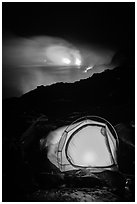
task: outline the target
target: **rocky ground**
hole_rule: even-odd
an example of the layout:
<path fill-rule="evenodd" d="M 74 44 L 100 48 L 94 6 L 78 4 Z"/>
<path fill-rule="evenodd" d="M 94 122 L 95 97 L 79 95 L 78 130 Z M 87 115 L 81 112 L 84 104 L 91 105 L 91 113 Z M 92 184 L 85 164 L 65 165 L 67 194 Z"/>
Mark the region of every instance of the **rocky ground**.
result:
<path fill-rule="evenodd" d="M 105 187 L 101 188 L 103 189 L 97 188 L 68 188 L 58 189 L 54 189 L 50 191 L 44 190 L 39 190 L 35 192 L 30 196 L 29 194 L 28 199 L 28 201 L 44 202 L 44 201 L 48 202 L 52 201 L 53 202 L 111 202 L 117 202 L 122 200 L 116 195 L 112 193 Z"/>
<path fill-rule="evenodd" d="M 97 75 L 90 79 L 73 84 L 59 84 L 48 87 L 40 87 L 33 91 L 19 98 L 12 98 L 3 101 L 3 138 L 2 143 L 3 159 L 2 163 L 3 181 L 2 180 L 3 201 L 11 202 L 22 201 L 91 201 L 89 202 L 98 201 L 128 201 L 130 202 L 135 200 L 135 135 L 134 112 L 134 83 L 133 76 L 129 77 L 129 70 L 125 76 L 125 66 L 122 69 L 114 70 L 114 72 L 106 72 L 101 75 Z M 104 172 L 97 175 L 87 172 L 77 172 L 64 175 L 60 174 L 49 162 L 46 158 L 46 152 L 42 152 L 40 148 L 40 139 L 47 136 L 50 131 L 62 126 L 68 125 L 76 119 L 86 115 L 98 115 L 108 120 L 115 127 L 119 137 L 119 145 L 118 158 L 119 172 Z"/>
<path fill-rule="evenodd" d="M 134 201 L 134 182 L 135 184 L 134 175 L 134 143 L 132 139 L 130 139 L 134 133 L 134 128 L 130 127 L 121 126 L 124 131 L 128 129 L 127 137 L 123 138 L 121 134 L 120 143 L 120 149 L 121 151 L 119 159 L 119 163 L 120 171 L 118 172 L 105 171 L 105 172 L 93 174 L 92 172 L 84 170 L 84 171 L 69 172 L 66 174 L 62 174 L 55 169 L 49 162 L 46 158 L 45 152 L 40 152 L 39 140 L 39 136 L 43 134 L 47 130 L 56 128 L 60 123 L 64 123 L 61 119 L 49 123 L 47 117 L 43 116 L 39 116 L 36 120 L 30 120 L 30 117 L 27 118 L 29 124 L 31 124 L 27 130 L 22 135 L 21 142 L 24 141 L 23 145 L 23 152 L 20 145 L 15 141 L 7 142 L 8 146 L 4 149 L 6 151 L 5 155 L 8 160 L 3 162 L 4 166 L 3 185 L 3 199 L 7 201 L 32 201 L 34 202 L 41 201 L 45 202 L 50 201 L 54 201 L 61 202 L 65 201 L 71 202 L 75 201 L 80 202 L 105 202 L 109 201 L 113 202 L 122 201 Z M 78 113 L 75 113 L 64 122 L 68 123 L 76 117 Z M 11 154 L 7 155 L 7 152 Z M 25 146 L 25 153 L 24 151 Z"/>

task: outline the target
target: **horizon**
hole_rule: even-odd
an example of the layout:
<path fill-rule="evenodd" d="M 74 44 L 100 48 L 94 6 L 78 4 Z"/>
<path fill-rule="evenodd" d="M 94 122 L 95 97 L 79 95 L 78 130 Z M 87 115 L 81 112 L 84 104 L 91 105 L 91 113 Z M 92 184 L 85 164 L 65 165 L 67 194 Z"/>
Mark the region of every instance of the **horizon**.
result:
<path fill-rule="evenodd" d="M 41 3 L 34 4 L 32 3 L 14 3 L 10 4 L 6 2 L 2 4 L 3 13 L 2 26 L 3 30 L 2 71 L 3 69 L 2 77 L 3 97 L 19 96 L 35 88 L 40 85 L 48 85 L 60 82 L 70 82 L 72 83 L 91 76 L 95 73 L 100 73 L 106 69 L 113 69 L 121 62 L 112 62 L 116 55 L 119 53 L 127 52 L 129 58 L 131 53 L 133 53 L 134 43 L 134 4 L 113 3 L 99 4 L 90 2 L 81 4 L 75 3 L 72 6 L 71 2 L 66 4 L 62 3 L 61 4 Z M 69 8 L 71 8 L 71 14 L 70 16 Z M 117 11 L 117 15 L 115 15 L 115 10 Z M 121 8 L 122 10 L 122 17 L 121 14 Z M 11 18 L 8 18 L 9 14 Z"/>

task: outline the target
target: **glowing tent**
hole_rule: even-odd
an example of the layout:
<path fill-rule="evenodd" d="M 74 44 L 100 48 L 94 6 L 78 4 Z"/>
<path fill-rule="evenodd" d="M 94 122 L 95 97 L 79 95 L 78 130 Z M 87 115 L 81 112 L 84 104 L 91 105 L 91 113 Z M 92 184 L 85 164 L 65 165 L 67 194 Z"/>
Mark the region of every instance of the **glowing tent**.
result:
<path fill-rule="evenodd" d="M 112 170 L 114 171 L 118 169 L 117 160 L 117 155 L 118 139 L 116 131 L 110 123 L 104 119 L 99 117 L 93 116 L 84 117 L 77 120 L 68 126 L 61 127 L 49 133 L 47 137 L 45 146 L 47 147 L 48 151 L 47 155 L 50 162 L 56 166 L 61 172 L 80 169 L 85 168 L 90 168 L 91 171 L 96 172 L 100 172 L 106 170 Z"/>

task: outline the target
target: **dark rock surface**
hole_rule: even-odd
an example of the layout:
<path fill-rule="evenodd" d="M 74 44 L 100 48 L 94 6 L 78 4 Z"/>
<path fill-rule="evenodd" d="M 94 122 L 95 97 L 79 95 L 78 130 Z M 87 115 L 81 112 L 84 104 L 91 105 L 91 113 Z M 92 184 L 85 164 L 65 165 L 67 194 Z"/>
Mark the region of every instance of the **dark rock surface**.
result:
<path fill-rule="evenodd" d="M 135 104 L 134 97 L 134 71 L 131 72 L 128 66 L 124 65 L 111 71 L 106 71 L 101 74 L 95 74 L 91 78 L 70 84 L 66 83 L 60 83 L 46 87 L 42 86 L 26 94 L 19 98 L 10 98 L 3 101 L 3 158 L 3 201 L 89 201 L 134 201 L 134 178 L 135 174 L 134 151 L 134 144 L 135 138 L 133 121 L 135 120 L 134 114 L 135 112 L 134 108 Z M 116 174 L 112 172 L 105 172 L 98 175 L 92 175 L 86 172 L 89 182 L 84 178 L 83 173 L 71 177 L 60 174 L 50 163 L 46 158 L 46 152 L 40 152 L 40 139 L 47 136 L 48 132 L 61 126 L 69 124 L 77 118 L 86 115 L 98 115 L 108 120 L 114 126 L 120 123 L 120 126 L 116 126 L 120 142 L 118 158 L 120 172 Z M 56 176 L 52 173 L 56 172 Z"/>
<path fill-rule="evenodd" d="M 30 199 L 29 195 L 28 198 L 29 201 L 44 202 L 45 200 L 48 202 L 57 202 L 55 201 L 62 202 L 111 202 L 117 202 L 122 200 L 117 196 L 109 191 L 106 187 L 101 188 L 103 189 L 97 188 L 78 188 L 72 189 L 74 188 L 55 189 L 50 191 L 43 190 L 39 190 L 32 194 Z"/>

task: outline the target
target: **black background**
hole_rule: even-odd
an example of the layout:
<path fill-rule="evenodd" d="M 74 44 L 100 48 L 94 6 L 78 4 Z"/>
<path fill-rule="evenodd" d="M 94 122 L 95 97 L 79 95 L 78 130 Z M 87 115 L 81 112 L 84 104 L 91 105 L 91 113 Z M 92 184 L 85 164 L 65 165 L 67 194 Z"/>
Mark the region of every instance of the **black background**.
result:
<path fill-rule="evenodd" d="M 31 3 L 21 3 L 3 3 L 3 37 L 10 33 L 22 36 L 45 35 L 62 37 L 66 39 L 72 38 L 81 42 L 95 42 L 108 44 L 113 45 L 120 47 L 128 47 L 134 44 L 134 3 L 122 3 L 110 2 L 108 3 L 104 2 L 100 3 L 96 2 L 90 2 L 86 3 L 80 2 L 43 2 L 39 3 L 35 2 Z"/>

